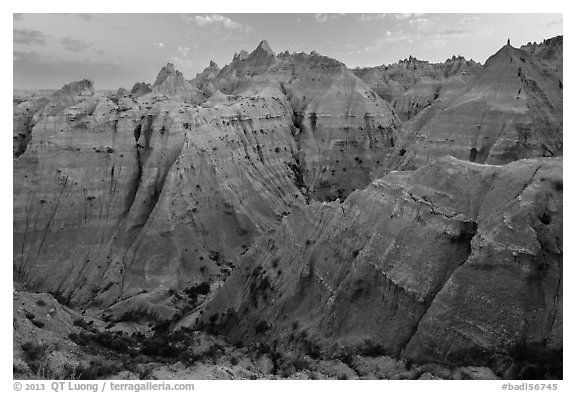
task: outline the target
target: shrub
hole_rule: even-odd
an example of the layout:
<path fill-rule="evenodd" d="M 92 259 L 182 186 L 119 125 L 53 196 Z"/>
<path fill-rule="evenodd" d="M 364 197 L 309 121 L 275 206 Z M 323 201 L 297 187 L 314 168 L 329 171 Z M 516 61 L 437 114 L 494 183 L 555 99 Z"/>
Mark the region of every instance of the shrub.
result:
<path fill-rule="evenodd" d="M 90 330 L 90 327 L 88 323 L 82 318 L 75 319 L 73 325 L 81 328 L 85 330 Z"/>
<path fill-rule="evenodd" d="M 107 332 L 89 333 L 82 332 L 80 333 L 73 333 L 69 335 L 70 339 L 77 344 L 83 346 L 98 346 L 120 353 L 128 353 L 129 351 L 136 343 L 135 339 L 120 334 Z"/>
<path fill-rule="evenodd" d="M 33 320 L 31 321 L 36 327 L 41 328 L 43 328 L 45 325 L 45 323 L 41 321 L 37 320 Z"/>
<path fill-rule="evenodd" d="M 27 356 L 31 361 L 35 361 L 42 357 L 46 352 L 47 350 L 47 346 L 46 346 L 29 341 L 21 345 L 22 350 L 24 351 Z"/>
<path fill-rule="evenodd" d="M 262 320 L 261 320 L 256 324 L 255 329 L 255 334 L 258 335 L 263 333 L 270 329 L 271 327 L 266 321 Z"/>
<path fill-rule="evenodd" d="M 198 295 L 207 295 L 210 291 L 210 285 L 208 282 L 204 281 L 204 282 L 195 285 L 184 289 L 184 293 L 188 296 L 191 302 L 195 304 L 197 301 Z"/>
<path fill-rule="evenodd" d="M 303 358 L 296 358 L 292 363 L 296 371 L 302 371 L 308 369 L 310 365 L 310 363 L 307 359 Z"/>
<path fill-rule="evenodd" d="M 375 357 L 382 356 L 386 355 L 386 351 L 384 349 L 381 344 L 377 344 L 368 339 L 363 344 L 359 351 L 360 354 L 366 356 L 371 357 Z"/>
<path fill-rule="evenodd" d="M 112 362 L 104 360 L 105 361 L 99 360 L 91 360 L 88 367 L 81 365 L 78 366 L 74 369 L 70 370 L 72 374 L 72 378 L 77 377 L 74 379 L 85 380 L 94 380 L 116 374 L 124 369 L 119 363 Z"/>

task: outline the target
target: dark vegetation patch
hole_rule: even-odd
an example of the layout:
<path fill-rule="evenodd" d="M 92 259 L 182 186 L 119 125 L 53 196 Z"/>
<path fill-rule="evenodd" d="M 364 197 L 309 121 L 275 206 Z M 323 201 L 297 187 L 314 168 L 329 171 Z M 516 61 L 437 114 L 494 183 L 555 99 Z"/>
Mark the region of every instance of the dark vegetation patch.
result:
<path fill-rule="evenodd" d="M 129 370 L 137 364 L 144 364 L 152 361 L 172 364 L 180 361 L 187 365 L 191 365 L 198 361 L 214 360 L 224 354 L 224 348 L 218 343 L 201 352 L 195 349 L 196 345 L 191 329 L 183 328 L 181 330 L 170 332 L 165 329 L 156 329 L 152 336 L 146 336 L 141 333 L 128 334 L 119 332 L 83 332 L 70 334 L 69 338 L 91 355 L 96 355 L 102 358 L 116 360 L 122 364 L 121 370 L 125 369 Z M 35 357 L 40 350 L 30 346 L 27 350 Z M 106 371 L 97 376 L 100 377 L 108 375 Z M 113 372 L 118 372 L 116 367 Z M 78 374 L 78 370 L 73 371 Z"/>
<path fill-rule="evenodd" d="M 184 288 L 184 292 L 189 298 L 191 303 L 195 305 L 197 303 L 199 294 L 200 295 L 207 295 L 210 291 L 210 285 L 207 281 L 202 282 L 202 283 L 191 286 L 185 289 Z"/>
<path fill-rule="evenodd" d="M 521 343 L 513 347 L 510 352 L 512 363 L 508 368 L 506 375 L 507 379 L 538 380 L 563 379 L 563 356 L 562 351 L 555 351 L 545 347 L 543 344 L 535 344 Z"/>
<path fill-rule="evenodd" d="M 36 320 L 34 314 L 26 310 L 24 310 L 25 317 L 29 320 L 30 320 L 32 324 L 39 328 L 43 328 L 45 325 L 45 323 L 39 320 Z"/>
<path fill-rule="evenodd" d="M 33 362 L 37 361 L 47 353 L 48 346 L 44 344 L 39 344 L 29 341 L 21 345 L 22 349 L 26 355 L 29 361 Z"/>

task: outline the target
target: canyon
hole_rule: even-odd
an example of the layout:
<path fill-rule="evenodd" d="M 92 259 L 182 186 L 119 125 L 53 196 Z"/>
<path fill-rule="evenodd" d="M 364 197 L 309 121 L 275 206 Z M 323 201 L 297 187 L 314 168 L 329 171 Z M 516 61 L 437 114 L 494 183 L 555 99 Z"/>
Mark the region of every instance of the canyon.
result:
<path fill-rule="evenodd" d="M 130 90 L 99 92 L 90 79 L 72 82 L 58 90 L 15 94 L 13 112 L 13 238 L 15 375 L 75 378 L 86 376 L 88 364 L 103 356 L 117 359 L 90 377 L 178 379 L 301 378 L 468 379 L 562 378 L 563 144 L 562 36 L 516 48 L 507 43 L 483 64 L 455 56 L 440 64 L 409 58 L 391 65 L 351 69 L 339 61 L 316 53 L 275 53 L 265 40 L 252 52 L 240 51 L 222 69 L 214 62 L 190 80 L 168 62 L 152 84 L 139 82 Z"/>

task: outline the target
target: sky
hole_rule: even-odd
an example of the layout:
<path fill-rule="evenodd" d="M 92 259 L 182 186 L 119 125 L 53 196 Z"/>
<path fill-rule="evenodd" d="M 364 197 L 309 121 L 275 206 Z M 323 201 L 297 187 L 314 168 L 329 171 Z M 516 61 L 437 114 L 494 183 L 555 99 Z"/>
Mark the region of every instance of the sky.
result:
<path fill-rule="evenodd" d="M 351 68 L 387 64 L 412 56 L 433 62 L 441 62 L 454 55 L 461 55 L 483 63 L 510 39 L 513 46 L 518 47 L 528 42 L 540 41 L 563 33 L 563 14 L 423 14 L 419 13 L 367 14 L 287 14 L 152 14 L 48 14 L 35 13 L 31 14 L 13 14 L 13 88 L 18 89 L 56 89 L 71 81 L 86 78 L 94 80 L 96 89 L 131 88 L 135 82 L 153 82 L 160 68 L 170 61 L 190 80 L 213 60 L 221 67 L 229 63 L 235 53 L 243 49 L 251 52 L 265 38 L 275 52 L 309 52 L 313 50 L 341 61 Z"/>

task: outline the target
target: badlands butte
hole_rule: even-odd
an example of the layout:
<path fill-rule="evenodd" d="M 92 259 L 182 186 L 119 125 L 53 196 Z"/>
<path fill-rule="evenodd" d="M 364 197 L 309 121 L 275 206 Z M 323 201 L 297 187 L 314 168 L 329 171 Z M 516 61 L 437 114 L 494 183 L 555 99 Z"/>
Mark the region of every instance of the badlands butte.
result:
<path fill-rule="evenodd" d="M 437 64 L 410 58 L 388 66 L 348 69 L 343 63 L 316 53 L 275 53 L 265 40 L 252 52 L 240 51 L 223 69 L 213 62 L 190 81 L 170 63 L 161 69 L 154 83 L 138 82 L 130 91 L 98 92 L 90 80 L 71 82 L 58 91 L 15 93 L 13 112 L 13 182 L 14 378 L 217 379 L 256 378 L 507 379 L 562 378 L 563 142 L 563 42 L 561 36 L 518 48 L 506 44 L 482 64 L 456 56 Z"/>

